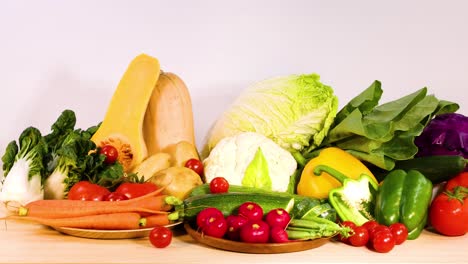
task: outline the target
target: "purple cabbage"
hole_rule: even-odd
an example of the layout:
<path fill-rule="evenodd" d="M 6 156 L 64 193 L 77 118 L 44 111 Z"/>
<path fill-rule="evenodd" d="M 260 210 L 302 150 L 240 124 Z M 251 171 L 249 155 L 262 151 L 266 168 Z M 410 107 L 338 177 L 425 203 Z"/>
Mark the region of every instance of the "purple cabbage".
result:
<path fill-rule="evenodd" d="M 421 135 L 415 138 L 415 143 L 419 150 L 417 156 L 451 155 L 459 155 L 468 158 L 468 117 L 457 113 L 448 113 L 439 115 L 432 119 L 424 129 Z"/>

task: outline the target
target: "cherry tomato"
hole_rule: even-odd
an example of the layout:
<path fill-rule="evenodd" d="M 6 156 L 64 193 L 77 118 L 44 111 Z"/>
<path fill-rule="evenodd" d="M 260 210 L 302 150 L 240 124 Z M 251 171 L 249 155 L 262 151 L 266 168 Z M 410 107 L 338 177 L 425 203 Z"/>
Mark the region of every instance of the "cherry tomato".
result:
<path fill-rule="evenodd" d="M 86 200 L 103 201 L 106 195 L 109 195 L 110 191 L 104 187 L 101 186 L 96 184 L 91 183 L 88 181 L 80 181 L 72 186 L 68 193 L 68 199 L 71 200 Z"/>
<path fill-rule="evenodd" d="M 164 248 L 168 246 L 171 243 L 172 239 L 172 234 L 171 230 L 166 227 L 160 226 L 161 227 L 156 227 L 152 229 L 149 235 L 149 239 L 152 245 L 156 247 L 157 248 Z"/>
<path fill-rule="evenodd" d="M 369 233 L 373 232 L 373 229 L 378 226 L 380 225 L 377 221 L 373 220 L 370 220 L 363 224 L 363 225 L 369 232 Z"/>
<path fill-rule="evenodd" d="M 389 228 L 395 240 L 396 245 L 399 245 L 403 243 L 407 239 L 408 235 L 408 230 L 404 224 L 400 223 L 394 223 L 389 226 Z"/>
<path fill-rule="evenodd" d="M 369 240 L 372 241 L 376 233 L 381 232 L 391 233 L 390 229 L 387 226 L 379 224 L 379 225 L 375 227 L 369 231 Z"/>
<path fill-rule="evenodd" d="M 363 226 L 356 226 L 353 230 L 354 232 L 355 233 L 348 238 L 349 242 L 352 246 L 359 247 L 363 246 L 367 244 L 369 239 L 369 234 L 367 228 Z"/>
<path fill-rule="evenodd" d="M 113 164 L 117 161 L 118 157 L 118 151 L 114 146 L 110 145 L 104 145 L 100 150 L 100 154 L 104 154 L 106 157 L 105 161 L 103 161 L 107 164 Z"/>
<path fill-rule="evenodd" d="M 429 209 L 429 221 L 433 228 L 439 233 L 448 236 L 461 236 L 468 232 L 468 195 L 466 192 L 466 188 L 460 187 L 454 187 L 454 192 L 446 192 L 438 194 L 433 201 Z M 460 193 L 460 190 L 465 190 L 465 192 Z M 457 194 L 457 189 L 459 193 Z"/>
<path fill-rule="evenodd" d="M 129 199 L 131 199 L 142 196 L 151 192 L 155 191 L 159 188 L 156 184 L 149 182 L 141 183 L 137 183 L 125 182 L 121 184 L 120 184 L 116 190 L 114 192 L 119 193 L 124 195 Z"/>
<path fill-rule="evenodd" d="M 210 183 L 210 192 L 213 193 L 224 193 L 228 192 L 229 188 L 229 182 L 223 177 L 216 177 L 212 179 Z"/>
<path fill-rule="evenodd" d="M 391 232 L 381 231 L 375 233 L 372 241 L 372 245 L 375 251 L 379 252 L 380 253 L 385 253 L 390 251 L 394 248 L 395 244 L 395 240 Z"/>
<path fill-rule="evenodd" d="M 351 221 L 343 221 L 341 224 L 342 226 L 351 228 L 353 231 L 354 233 L 354 229 L 357 227 L 355 223 Z M 341 242 L 345 243 L 349 243 L 349 237 L 346 238 L 346 237 L 339 235 L 338 234 L 338 238 Z"/>
<path fill-rule="evenodd" d="M 129 198 L 123 194 L 115 192 L 112 192 L 107 195 L 104 196 L 104 200 L 107 201 L 117 201 L 128 200 Z"/>
<path fill-rule="evenodd" d="M 202 176 L 204 172 L 204 168 L 203 164 L 200 160 L 193 158 L 186 161 L 185 166 L 186 167 L 193 170 L 194 171 L 199 175 Z"/>

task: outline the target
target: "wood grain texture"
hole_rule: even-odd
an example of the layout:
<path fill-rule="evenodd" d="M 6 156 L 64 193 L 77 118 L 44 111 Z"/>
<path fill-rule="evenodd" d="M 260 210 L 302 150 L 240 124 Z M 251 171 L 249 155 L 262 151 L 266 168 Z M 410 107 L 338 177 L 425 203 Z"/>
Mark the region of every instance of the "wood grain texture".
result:
<path fill-rule="evenodd" d="M 173 230 L 174 236 L 172 242 L 167 248 L 159 249 L 152 246 L 147 237 L 128 239 L 89 239 L 65 235 L 51 228 L 32 223 L 7 221 L 0 224 L 0 263 L 170 263 L 220 263 L 227 264 L 250 263 L 373 263 L 466 263 L 466 253 L 464 249 L 468 247 L 468 235 L 461 237 L 444 237 L 425 230 L 418 239 L 406 242 L 396 247 L 388 253 L 383 254 L 374 252 L 364 247 L 356 248 L 339 242 L 331 241 L 320 247 L 309 250 L 297 252 L 273 254 L 253 254 L 233 252 L 218 249 L 199 243 L 186 233 L 181 224 Z"/>

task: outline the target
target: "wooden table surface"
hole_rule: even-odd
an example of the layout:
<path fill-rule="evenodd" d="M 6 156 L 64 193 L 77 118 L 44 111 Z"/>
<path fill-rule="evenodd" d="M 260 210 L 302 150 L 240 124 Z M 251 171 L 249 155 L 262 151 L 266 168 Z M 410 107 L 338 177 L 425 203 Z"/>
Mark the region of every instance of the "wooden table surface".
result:
<path fill-rule="evenodd" d="M 7 263 L 204 263 L 332 263 L 347 263 L 351 262 L 368 263 L 468 263 L 468 235 L 460 237 L 446 237 L 426 231 L 416 240 L 406 242 L 387 253 L 376 253 L 364 247 L 357 248 L 338 242 L 330 242 L 318 248 L 300 252 L 277 254 L 253 254 L 230 252 L 207 247 L 194 241 L 185 231 L 181 225 L 174 229 L 174 237 L 171 245 L 163 249 L 159 249 L 152 246 L 147 237 L 143 238 L 114 240 L 105 240 L 81 238 L 62 234 L 48 227 L 32 223 L 10 221 L 0 223 L 0 263 Z"/>

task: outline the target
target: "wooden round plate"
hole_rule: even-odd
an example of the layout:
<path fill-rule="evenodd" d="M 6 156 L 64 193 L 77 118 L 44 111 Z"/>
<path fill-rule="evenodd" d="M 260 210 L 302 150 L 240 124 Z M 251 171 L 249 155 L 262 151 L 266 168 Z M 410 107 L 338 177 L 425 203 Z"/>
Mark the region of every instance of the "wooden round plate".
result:
<path fill-rule="evenodd" d="M 51 227 L 54 229 L 62 233 L 73 236 L 85 238 L 100 239 L 125 239 L 143 237 L 148 236 L 150 232 L 153 228 L 148 228 L 128 230 L 104 230 L 86 229 L 63 227 Z M 182 223 L 183 222 L 176 222 L 165 226 L 171 228 Z"/>
<path fill-rule="evenodd" d="M 212 247 L 230 251 L 245 253 L 263 254 L 286 253 L 291 252 L 295 252 L 307 250 L 319 247 L 330 241 L 330 238 L 322 238 L 304 241 L 298 241 L 283 243 L 247 243 L 234 241 L 207 236 L 205 236 L 198 232 L 194 229 L 188 223 L 184 223 L 184 227 L 187 232 L 192 238 L 198 242 Z"/>

